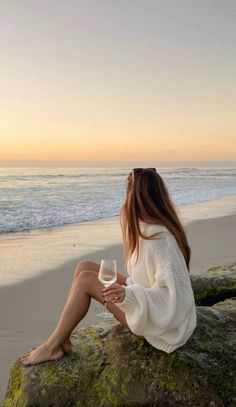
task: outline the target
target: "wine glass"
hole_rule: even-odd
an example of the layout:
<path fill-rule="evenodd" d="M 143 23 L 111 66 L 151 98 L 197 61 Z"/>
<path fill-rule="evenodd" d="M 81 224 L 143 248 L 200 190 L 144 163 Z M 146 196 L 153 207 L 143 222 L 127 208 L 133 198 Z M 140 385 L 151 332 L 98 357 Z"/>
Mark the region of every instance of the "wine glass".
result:
<path fill-rule="evenodd" d="M 106 260 L 102 259 L 99 271 L 98 276 L 99 281 L 106 287 L 108 287 L 114 283 L 117 279 L 117 265 L 116 260 Z M 96 315 L 105 318 L 109 318 L 113 317 L 113 314 L 107 311 L 106 304 L 105 302 L 104 307 L 104 311 L 101 313 Z"/>

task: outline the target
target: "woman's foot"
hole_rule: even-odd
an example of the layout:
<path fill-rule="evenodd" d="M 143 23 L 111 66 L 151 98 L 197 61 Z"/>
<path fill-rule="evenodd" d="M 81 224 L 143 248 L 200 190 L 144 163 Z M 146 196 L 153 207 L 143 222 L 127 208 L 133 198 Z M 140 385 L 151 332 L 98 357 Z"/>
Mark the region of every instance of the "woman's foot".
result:
<path fill-rule="evenodd" d="M 57 360 L 62 358 L 64 354 L 63 349 L 61 348 L 54 352 L 51 352 L 48 347 L 46 342 L 41 345 L 27 354 L 27 352 L 21 359 L 21 361 L 24 366 L 28 366 L 33 365 L 47 361 L 53 360 Z"/>
<path fill-rule="evenodd" d="M 69 338 L 67 338 L 63 343 L 61 346 L 63 350 L 65 353 L 69 353 L 72 349 L 72 344 Z"/>
<path fill-rule="evenodd" d="M 61 346 L 62 350 L 66 353 L 69 353 L 72 349 L 72 344 L 69 338 L 64 341 L 64 342 Z M 36 347 L 32 347 L 30 351 L 25 352 L 22 356 L 23 357 L 28 356 L 32 351 L 33 350 L 38 348 Z"/>

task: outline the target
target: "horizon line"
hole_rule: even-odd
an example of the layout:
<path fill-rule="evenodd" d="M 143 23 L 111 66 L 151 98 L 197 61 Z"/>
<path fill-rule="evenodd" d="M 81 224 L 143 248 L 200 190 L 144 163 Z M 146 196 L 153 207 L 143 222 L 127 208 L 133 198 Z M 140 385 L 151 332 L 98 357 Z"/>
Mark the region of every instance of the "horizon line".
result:
<path fill-rule="evenodd" d="M 59 166 L 57 165 L 64 166 L 62 165 L 71 166 L 82 166 L 86 167 L 94 165 L 95 166 L 104 166 L 102 167 L 111 166 L 128 166 L 136 164 L 141 165 L 148 164 L 154 166 L 158 164 L 192 164 L 194 163 L 199 164 L 204 164 L 223 163 L 227 164 L 234 163 L 236 166 L 236 160 L 219 159 L 199 160 L 144 160 L 126 160 L 120 161 L 108 160 L 104 161 L 90 160 L 28 160 L 16 160 L 0 160 L 0 167 L 16 167 L 23 166 L 21 167 L 34 166 Z"/>

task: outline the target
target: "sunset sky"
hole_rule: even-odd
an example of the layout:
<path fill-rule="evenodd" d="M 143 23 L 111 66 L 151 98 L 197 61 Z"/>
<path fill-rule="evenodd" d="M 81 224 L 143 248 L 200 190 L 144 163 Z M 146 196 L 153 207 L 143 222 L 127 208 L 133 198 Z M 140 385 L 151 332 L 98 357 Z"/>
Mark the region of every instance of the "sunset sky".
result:
<path fill-rule="evenodd" d="M 0 49 L 1 53 L 0 80 L 0 160 L 94 160 L 98 161 L 149 160 L 236 160 L 236 90 L 235 83 L 236 61 L 236 0 L 230 0 L 126 0 L 61 1 L 57 0 L 10 0 L 0 2 Z"/>

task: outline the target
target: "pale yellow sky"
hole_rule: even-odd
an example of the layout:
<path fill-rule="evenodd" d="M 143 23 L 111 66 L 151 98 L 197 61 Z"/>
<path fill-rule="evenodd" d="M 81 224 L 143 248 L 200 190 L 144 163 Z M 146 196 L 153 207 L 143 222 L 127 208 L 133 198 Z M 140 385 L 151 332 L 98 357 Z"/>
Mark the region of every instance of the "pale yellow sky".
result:
<path fill-rule="evenodd" d="M 234 20 L 236 9 L 235 2 L 229 0 L 227 3 L 204 0 L 174 3 L 170 9 L 167 2 L 150 0 L 146 2 L 137 0 L 135 9 L 129 2 L 123 4 L 94 1 L 92 9 L 90 4 L 81 4 L 75 1 L 63 2 L 41 4 L 15 1 L 0 5 L 2 20 L 0 27 L 0 44 L 5 63 L 0 65 L 0 160 L 89 160 L 104 161 L 151 160 L 236 160 L 236 124 L 235 105 L 236 97 L 234 68 L 236 60 L 234 42 L 236 35 Z"/>

